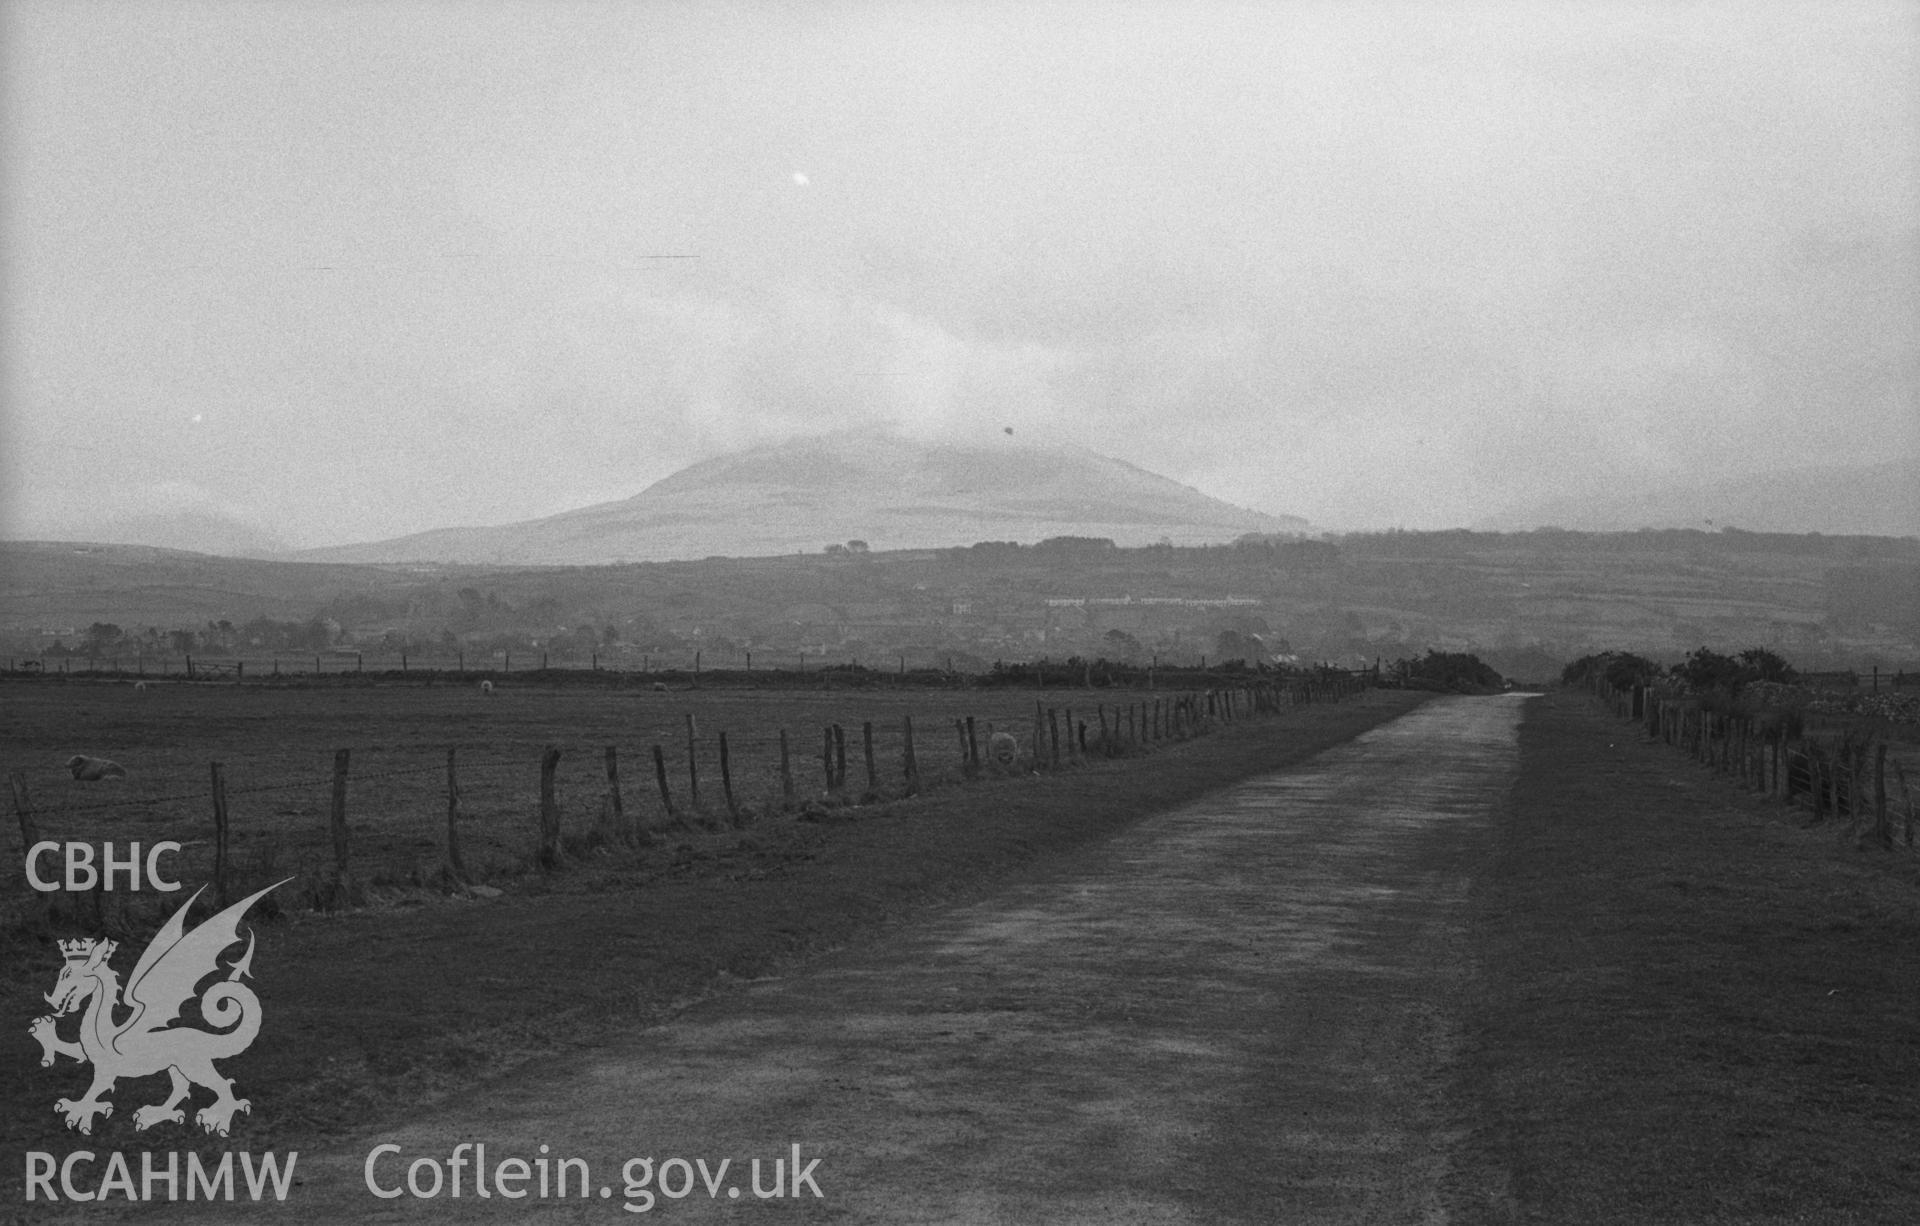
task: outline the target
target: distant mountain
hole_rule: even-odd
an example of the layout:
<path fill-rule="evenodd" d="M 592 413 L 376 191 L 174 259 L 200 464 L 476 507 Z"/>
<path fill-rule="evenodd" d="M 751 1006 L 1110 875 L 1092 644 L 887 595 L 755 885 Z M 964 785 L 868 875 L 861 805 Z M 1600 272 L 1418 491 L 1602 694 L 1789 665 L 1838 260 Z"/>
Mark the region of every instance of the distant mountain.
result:
<path fill-rule="evenodd" d="M 1609 498 L 1561 498 L 1485 519 L 1476 528 L 1505 531 L 1547 526 L 1583 531 L 1628 531 L 1643 528 L 1737 528 L 1757 532 L 1842 535 L 1920 536 L 1920 457 L 1864 465 L 1797 468 L 1698 484 L 1666 483 L 1627 491 Z"/>
<path fill-rule="evenodd" d="M 252 559 L 146 546 L 92 542 L 0 541 L 0 629 L 59 627 L 79 631 L 95 620 L 129 627 L 152 626 L 196 628 L 211 620 L 228 619 L 240 622 L 259 616 L 305 622 L 328 602 L 344 594 L 372 591 L 413 576 L 400 568 L 367 568 Z"/>
<path fill-rule="evenodd" d="M 1061 534 L 1107 537 L 1122 545 L 1220 543 L 1248 533 L 1288 534 L 1312 531 L 1306 520 L 1251 511 L 1213 499 L 1185 485 L 1081 448 L 1015 442 L 992 446 L 922 443 L 891 435 L 843 433 L 762 446 L 700 462 L 667 477 L 631 498 L 519 524 L 437 530 L 386 541 L 302 551 L 292 556 L 305 560 L 360 563 L 426 561 L 486 564 L 590 564 L 818 552 L 830 544 L 864 539 L 873 550 L 963 546 L 983 540 L 1036 541 Z"/>
<path fill-rule="evenodd" d="M 120 515 L 85 523 L 59 526 L 58 530 L 37 535 L 98 544 L 130 545 L 235 557 L 266 557 L 286 551 L 289 543 L 240 518 L 205 508 L 187 508 L 149 513 Z"/>

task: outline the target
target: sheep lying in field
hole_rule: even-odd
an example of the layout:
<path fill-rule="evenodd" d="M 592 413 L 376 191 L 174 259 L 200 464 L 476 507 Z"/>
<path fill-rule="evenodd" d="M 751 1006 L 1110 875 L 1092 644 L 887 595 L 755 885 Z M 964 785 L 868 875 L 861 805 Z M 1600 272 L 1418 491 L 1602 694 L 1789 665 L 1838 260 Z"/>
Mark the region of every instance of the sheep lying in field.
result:
<path fill-rule="evenodd" d="M 143 692 L 147 690 L 149 685 L 144 681 L 137 681 L 133 687 L 136 692 Z"/>
<path fill-rule="evenodd" d="M 482 694 L 489 695 L 494 693 L 494 685 L 491 680 L 483 680 L 479 683 L 479 687 Z"/>
<path fill-rule="evenodd" d="M 656 692 L 668 692 L 669 688 L 665 682 L 661 681 L 656 681 L 652 683 L 652 690 Z"/>
<path fill-rule="evenodd" d="M 68 760 L 66 764 L 74 779 L 80 781 L 99 781 L 107 779 L 123 779 L 127 777 L 127 771 L 118 764 L 106 759 L 82 755 L 75 755 Z"/>

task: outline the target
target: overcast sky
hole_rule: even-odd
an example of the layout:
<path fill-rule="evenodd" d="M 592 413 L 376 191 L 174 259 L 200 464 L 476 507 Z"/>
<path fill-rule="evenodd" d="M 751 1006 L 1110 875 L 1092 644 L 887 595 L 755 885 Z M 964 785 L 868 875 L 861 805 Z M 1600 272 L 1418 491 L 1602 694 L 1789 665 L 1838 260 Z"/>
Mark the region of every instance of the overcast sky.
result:
<path fill-rule="evenodd" d="M 308 546 L 529 517 L 629 495 L 690 462 L 748 443 L 869 424 L 940 437 L 1071 439 L 1250 507 L 1335 526 L 1449 527 L 1635 474 L 1725 474 L 1919 451 L 1920 8 L 1910 4 L 959 4 L 160 3 L 7 3 L 4 12 L 4 396 L 0 517 L 10 535 L 61 535 L 138 506 L 214 508 Z"/>

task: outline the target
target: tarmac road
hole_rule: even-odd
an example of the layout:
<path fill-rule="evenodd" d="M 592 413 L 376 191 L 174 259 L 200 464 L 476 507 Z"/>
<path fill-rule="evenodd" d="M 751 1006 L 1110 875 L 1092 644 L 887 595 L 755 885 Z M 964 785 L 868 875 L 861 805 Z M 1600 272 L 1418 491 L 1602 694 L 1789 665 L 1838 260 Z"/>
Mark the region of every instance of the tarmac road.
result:
<path fill-rule="evenodd" d="M 1519 697 L 1439 699 L 1304 763 L 1146 820 L 1082 859 L 786 978 L 745 983 L 567 1069 L 544 1068 L 332 1153 L 300 1153 L 297 1186 L 284 1204 L 254 1207 L 257 1221 L 625 1220 L 642 1205 L 671 1220 L 769 1219 L 855 1223 L 1441 1222 L 1449 1148 L 1466 1123 L 1444 1096 L 1469 967 L 1466 892 L 1488 851 L 1490 820 L 1516 775 Z M 489 1172 L 511 1157 L 528 1163 L 527 1198 L 476 1197 L 470 1149 L 453 1199 L 449 1158 L 460 1143 L 485 1142 Z M 589 1164 L 586 1201 L 574 1166 L 568 1199 L 540 1198 L 537 1162 L 573 1157 Z M 628 1157 L 652 1157 L 648 1186 L 628 1188 L 620 1167 Z M 371 1177 L 398 1198 L 377 1198 L 367 1187 L 368 1154 L 382 1143 Z M 420 1189 L 442 1182 L 432 1200 L 404 1191 L 412 1163 Z"/>

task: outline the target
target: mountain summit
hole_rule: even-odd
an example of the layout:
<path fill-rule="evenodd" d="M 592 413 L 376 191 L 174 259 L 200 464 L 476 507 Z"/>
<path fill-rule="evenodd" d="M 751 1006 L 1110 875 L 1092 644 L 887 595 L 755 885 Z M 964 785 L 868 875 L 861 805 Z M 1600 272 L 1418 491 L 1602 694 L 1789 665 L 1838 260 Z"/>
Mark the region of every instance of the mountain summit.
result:
<path fill-rule="evenodd" d="M 702 461 L 663 479 L 633 497 L 512 525 L 437 530 L 384 541 L 303 551 L 297 557 L 319 561 L 577 565 L 818 551 L 831 543 L 860 539 L 876 550 L 958 546 L 985 540 L 1035 541 L 1060 534 L 1108 537 L 1123 545 L 1221 543 L 1247 533 L 1304 533 L 1312 530 L 1304 519 L 1263 514 L 1223 503 L 1185 485 L 1082 448 L 1007 441 L 1004 445 L 923 443 L 888 434 L 842 433 L 760 446 Z"/>

